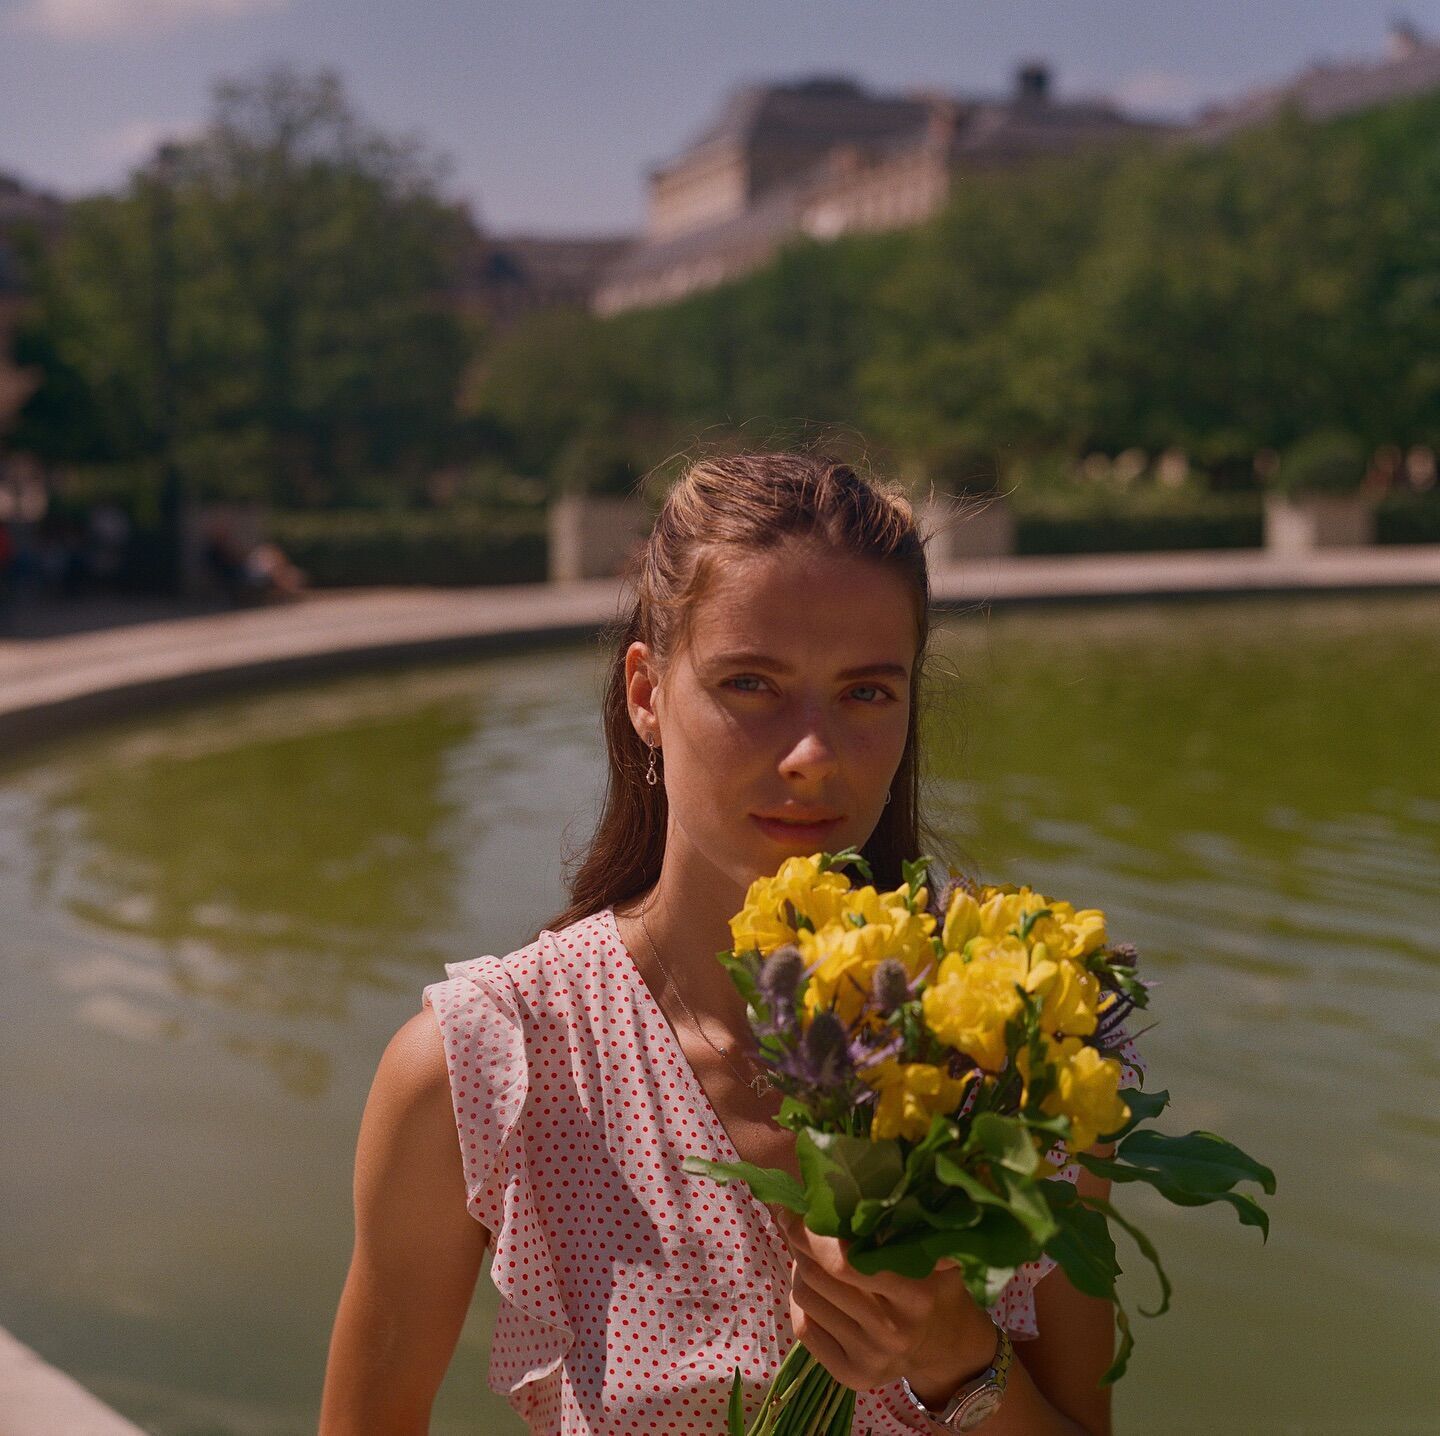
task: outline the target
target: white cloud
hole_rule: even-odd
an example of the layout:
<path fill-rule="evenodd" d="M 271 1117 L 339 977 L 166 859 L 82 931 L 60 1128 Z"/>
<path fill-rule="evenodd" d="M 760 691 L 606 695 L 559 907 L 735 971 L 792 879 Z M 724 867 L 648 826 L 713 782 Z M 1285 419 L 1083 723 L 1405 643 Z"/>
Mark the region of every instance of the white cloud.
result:
<path fill-rule="evenodd" d="M 1210 96 L 1195 79 L 1180 72 L 1151 69 L 1130 74 L 1111 87 L 1110 94 L 1124 108 L 1154 114 L 1177 115 L 1191 111 Z"/>
<path fill-rule="evenodd" d="M 12 15 L 13 27 L 65 40 L 87 40 L 137 32 L 170 29 L 195 20 L 224 19 L 285 8 L 289 0 L 25 0 Z"/>

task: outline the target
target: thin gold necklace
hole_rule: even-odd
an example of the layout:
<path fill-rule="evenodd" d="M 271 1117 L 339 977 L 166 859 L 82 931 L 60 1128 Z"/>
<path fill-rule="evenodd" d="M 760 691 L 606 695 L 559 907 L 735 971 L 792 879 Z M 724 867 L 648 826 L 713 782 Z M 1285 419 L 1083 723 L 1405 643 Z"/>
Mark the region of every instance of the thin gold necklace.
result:
<path fill-rule="evenodd" d="M 747 1078 L 724 1051 L 713 1042 L 686 1000 L 660 955 L 645 919 L 645 911 L 642 906 L 637 912 L 654 958 L 689 1018 L 705 1041 L 726 1063 L 741 1082 L 749 1087 L 759 1096 L 763 1096 L 765 1091 L 773 1088 L 774 1084 L 768 1074 L 759 1071 L 754 1078 Z"/>

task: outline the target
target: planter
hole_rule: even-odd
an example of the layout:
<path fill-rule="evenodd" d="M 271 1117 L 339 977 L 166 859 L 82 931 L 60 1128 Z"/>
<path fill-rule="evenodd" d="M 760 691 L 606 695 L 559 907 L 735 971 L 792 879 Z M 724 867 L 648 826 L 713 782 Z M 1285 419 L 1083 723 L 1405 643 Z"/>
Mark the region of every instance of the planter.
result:
<path fill-rule="evenodd" d="M 999 497 L 937 494 L 921 501 L 917 509 L 917 518 L 930 563 L 938 567 L 971 559 L 1011 556 L 1016 550 L 1016 526 L 1014 513 L 1005 499 Z"/>
<path fill-rule="evenodd" d="M 633 551 L 646 539 L 652 522 L 643 498 L 566 494 L 553 501 L 547 510 L 548 577 L 551 582 L 568 582 L 619 575 Z"/>
<path fill-rule="evenodd" d="M 1278 555 L 1302 554 L 1325 548 L 1365 546 L 1375 542 L 1374 500 L 1369 496 L 1360 494 L 1298 494 L 1293 495 L 1265 494 L 1264 499 L 1265 550 Z"/>

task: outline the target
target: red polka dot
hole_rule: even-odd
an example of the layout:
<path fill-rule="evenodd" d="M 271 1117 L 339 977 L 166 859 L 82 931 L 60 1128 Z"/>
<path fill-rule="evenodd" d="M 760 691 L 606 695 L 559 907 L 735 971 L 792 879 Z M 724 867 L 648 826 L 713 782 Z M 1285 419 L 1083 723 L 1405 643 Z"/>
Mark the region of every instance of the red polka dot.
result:
<path fill-rule="evenodd" d="M 422 989 L 443 1035 L 470 1213 L 494 1235 L 489 1270 L 500 1299 L 491 1340 L 488 1381 L 538 1436 L 676 1436 L 722 1428 L 734 1370 L 741 1370 L 748 1423 L 794 1337 L 789 1318 L 790 1254 L 768 1211 L 745 1186 L 687 1174 L 680 1167 L 687 1153 L 730 1162 L 739 1156 L 624 944 L 610 907 L 511 953 L 445 964 L 447 979 Z M 856 1396 L 855 1436 L 888 1436 L 933 1429 L 909 1406 L 897 1382 Z M 1033 1287 L 1056 1264 L 1046 1256 L 1019 1269 L 991 1311 L 1018 1339 L 1036 1335 Z M 1143 1076 L 1146 1066 L 1128 1041 L 1122 1051 L 1131 1075 Z M 1056 1176 L 1073 1181 L 1080 1168 L 1072 1162 Z"/>

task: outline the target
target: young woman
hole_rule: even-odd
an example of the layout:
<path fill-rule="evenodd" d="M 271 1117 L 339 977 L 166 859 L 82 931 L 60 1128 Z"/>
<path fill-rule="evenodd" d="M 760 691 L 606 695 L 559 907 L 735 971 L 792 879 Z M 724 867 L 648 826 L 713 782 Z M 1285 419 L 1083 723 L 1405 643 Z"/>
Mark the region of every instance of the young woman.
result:
<path fill-rule="evenodd" d="M 320 1436 L 406 1436 L 424 1432 L 491 1240 L 491 1276 L 500 1296 L 488 1377 L 535 1433 L 719 1433 L 734 1369 L 744 1371 L 750 1412 L 795 1338 L 857 1395 L 855 1435 L 955 1430 L 932 1415 L 1014 1349 L 986 1436 L 1108 1436 L 1110 1390 L 1096 1385 L 1114 1349 L 1112 1306 L 1079 1293 L 1048 1257 L 1019 1271 L 994 1309 L 979 1308 L 952 1263 L 923 1280 L 855 1272 L 835 1239 L 818 1237 L 744 1188 L 683 1173 L 687 1153 L 797 1170 L 791 1133 L 775 1124 L 781 1094 L 765 1086 L 739 996 L 715 954 L 731 945 L 728 923 L 753 879 L 791 855 L 860 846 L 881 888 L 900 885 L 902 859 L 944 848 L 920 817 L 917 709 L 929 632 L 929 582 L 922 542 L 902 493 L 813 454 L 753 454 L 694 462 L 670 494 L 632 571 L 635 599 L 617 643 L 603 704 L 610 779 L 602 815 L 565 909 L 523 949 L 450 964 L 384 1051 L 361 1125 L 355 1173 L 356 1240 L 326 1369 Z M 1102 1196 L 1109 1187 L 1072 1163 L 1059 1174 Z"/>

